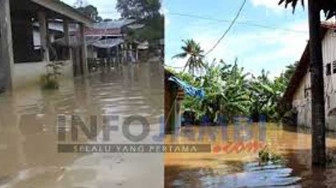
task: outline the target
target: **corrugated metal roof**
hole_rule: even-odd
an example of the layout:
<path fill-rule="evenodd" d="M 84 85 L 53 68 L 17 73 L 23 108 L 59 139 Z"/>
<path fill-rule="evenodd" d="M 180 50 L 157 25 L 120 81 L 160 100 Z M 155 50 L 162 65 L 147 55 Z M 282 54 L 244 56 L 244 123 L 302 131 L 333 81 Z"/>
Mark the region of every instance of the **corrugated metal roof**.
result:
<path fill-rule="evenodd" d="M 120 20 L 116 20 L 107 22 L 102 22 L 93 24 L 91 28 L 98 29 L 118 29 L 122 28 L 122 27 L 130 24 L 135 22 L 135 20 L 133 19 L 124 19 Z"/>
<path fill-rule="evenodd" d="M 135 22 L 135 20 L 129 19 L 125 19 L 121 20 L 117 20 L 106 22 L 102 22 L 93 24 L 93 26 L 88 28 L 85 28 L 85 35 L 88 36 L 120 36 L 122 35 L 121 32 L 122 27 L 126 26 Z"/>
<path fill-rule="evenodd" d="M 124 43 L 124 40 L 119 38 L 115 38 L 117 39 L 107 39 L 96 41 L 93 43 L 91 45 L 98 48 L 111 48 L 123 43 Z"/>

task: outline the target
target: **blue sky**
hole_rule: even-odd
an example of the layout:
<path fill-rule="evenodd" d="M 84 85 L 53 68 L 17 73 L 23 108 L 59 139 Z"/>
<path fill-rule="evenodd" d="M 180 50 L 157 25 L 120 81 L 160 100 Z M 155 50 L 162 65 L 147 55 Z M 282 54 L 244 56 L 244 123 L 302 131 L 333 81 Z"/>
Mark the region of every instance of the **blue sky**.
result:
<path fill-rule="evenodd" d="M 215 50 L 207 56 L 207 61 L 212 61 L 213 58 L 222 59 L 231 64 L 237 57 L 239 65 L 245 67 L 245 70 L 258 75 L 262 69 L 269 71 L 272 76 L 277 76 L 283 71 L 285 66 L 299 60 L 308 39 L 308 27 L 307 12 L 300 7 L 298 7 L 294 15 L 291 10 L 278 6 L 278 0 L 248 0 L 238 20 L 238 23 L 244 23 L 272 27 L 270 28 L 259 27 L 243 24 L 235 24 L 229 33 Z M 166 49 L 166 55 L 165 64 L 176 67 L 183 67 L 185 62 L 183 59 L 172 59 L 171 57 L 180 52 L 183 39 L 193 39 L 200 43 L 201 47 L 206 51 L 216 42 L 229 25 L 229 22 L 219 21 L 220 20 L 232 20 L 241 4 L 243 0 L 164 0 L 163 7 L 166 17 L 165 37 Z M 119 13 L 115 10 L 116 0 L 84 0 L 88 3 L 97 7 L 100 14 L 104 18 L 109 18 L 116 19 L 120 17 Z M 194 15 L 205 17 L 217 20 L 210 20 L 174 15 L 175 13 Z M 77 0 L 62 0 L 70 5 L 74 5 Z"/>
<path fill-rule="evenodd" d="M 225 60 L 228 63 L 232 63 L 236 57 L 239 65 L 245 67 L 245 70 L 254 74 L 259 74 L 262 69 L 269 71 L 271 76 L 277 76 L 283 71 L 285 66 L 299 59 L 307 42 L 308 36 L 308 26 L 307 13 L 300 6 L 293 16 L 292 10 L 278 6 L 278 0 L 248 0 L 237 22 L 241 23 L 256 24 L 273 28 L 270 29 L 242 24 L 236 24 L 215 50 L 206 57 L 209 62 L 214 58 Z M 213 0 L 209 1 L 201 0 L 166 0 L 164 3 L 164 10 L 166 14 L 166 34 L 165 38 L 166 44 L 166 58 L 165 63 L 170 66 L 181 67 L 185 64 L 185 60 L 173 59 L 171 57 L 180 52 L 183 39 L 193 39 L 200 43 L 201 47 L 206 51 L 216 42 L 229 25 L 229 22 L 224 22 L 180 16 L 173 14 L 188 14 L 217 19 L 222 20 L 232 20 L 241 4 L 243 0 Z"/>

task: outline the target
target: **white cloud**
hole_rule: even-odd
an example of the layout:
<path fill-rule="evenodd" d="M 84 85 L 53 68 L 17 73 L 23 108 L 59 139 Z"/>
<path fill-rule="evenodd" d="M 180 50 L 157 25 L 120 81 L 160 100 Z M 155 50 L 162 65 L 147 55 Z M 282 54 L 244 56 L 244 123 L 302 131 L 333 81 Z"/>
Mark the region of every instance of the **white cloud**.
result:
<path fill-rule="evenodd" d="M 299 60 L 307 43 L 308 35 L 308 25 L 306 20 L 303 21 L 281 26 L 293 30 L 306 31 L 306 33 L 278 30 L 262 30 L 260 33 L 255 30 L 242 33 L 236 33 L 233 29 L 230 33 L 217 47 L 208 57 L 209 62 L 215 57 L 218 59 L 222 58 L 229 63 L 232 63 L 237 56 L 239 65 L 245 67 L 246 71 L 253 73 L 257 75 L 263 69 L 270 71 L 270 76 L 277 76 L 284 70 L 285 66 L 298 60 Z M 209 50 L 214 44 L 222 33 L 218 28 L 207 28 L 207 30 L 203 30 L 195 25 L 188 30 L 188 38 L 192 38 L 197 42 L 199 42 L 205 51 Z M 185 61 L 179 60 L 172 60 L 171 64 L 175 66 L 183 66 Z"/>
<path fill-rule="evenodd" d="M 276 0 L 251 0 L 252 4 L 255 6 L 264 6 L 264 7 L 272 9 L 278 11 L 281 9 L 283 9 L 278 5 L 278 1 Z"/>

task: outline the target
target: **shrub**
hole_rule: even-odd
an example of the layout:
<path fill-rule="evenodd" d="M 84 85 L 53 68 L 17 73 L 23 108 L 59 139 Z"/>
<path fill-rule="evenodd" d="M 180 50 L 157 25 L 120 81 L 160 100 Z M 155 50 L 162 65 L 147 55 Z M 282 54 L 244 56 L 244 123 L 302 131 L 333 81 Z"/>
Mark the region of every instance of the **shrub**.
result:
<path fill-rule="evenodd" d="M 53 77 L 49 76 L 51 75 L 45 74 L 41 76 L 40 79 L 40 83 L 42 88 L 45 89 L 57 89 L 59 88 L 59 84 L 58 80 Z"/>
<path fill-rule="evenodd" d="M 266 147 L 264 148 L 258 152 L 258 158 L 261 163 L 273 162 L 274 163 L 281 163 L 285 162 L 285 159 L 280 155 L 275 153 L 268 148 Z"/>
<path fill-rule="evenodd" d="M 61 75 L 62 65 L 63 67 L 63 62 L 52 62 L 48 64 L 47 63 L 46 69 L 47 73 L 42 75 L 40 78 L 40 84 L 43 89 L 58 89 L 59 87 L 59 80 L 58 80 Z"/>

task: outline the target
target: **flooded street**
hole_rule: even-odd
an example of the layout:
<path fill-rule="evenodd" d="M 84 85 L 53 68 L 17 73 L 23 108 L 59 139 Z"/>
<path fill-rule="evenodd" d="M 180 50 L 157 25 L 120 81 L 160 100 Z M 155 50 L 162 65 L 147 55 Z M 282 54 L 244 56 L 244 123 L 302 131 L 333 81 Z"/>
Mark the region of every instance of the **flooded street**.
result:
<path fill-rule="evenodd" d="M 259 124 L 254 124 L 251 129 L 253 136 L 247 141 L 243 141 L 235 137 L 235 129 L 233 125 L 228 126 L 223 129 L 220 127 L 183 127 L 180 134 L 181 136 L 176 139 L 172 135 L 166 136 L 165 143 L 175 143 L 212 144 L 213 151 L 210 153 L 197 153 L 189 154 L 183 153 L 179 154 L 173 153 L 165 153 L 165 187 L 169 188 L 176 187 L 221 187 L 272 187 L 276 186 L 285 187 L 334 187 L 335 183 L 336 168 L 319 169 L 311 167 L 311 136 L 308 129 L 298 129 L 294 127 L 280 126 L 271 124 L 267 124 L 263 134 Z M 257 160 L 257 151 L 243 145 L 236 147 L 238 143 L 245 143 L 254 142 L 260 139 L 260 133 L 265 135 L 263 143 L 266 143 L 271 150 L 283 155 L 287 162 L 284 164 L 260 164 Z M 328 152 L 335 154 L 336 144 L 335 133 L 329 133 L 327 140 Z M 196 135 L 203 131 L 205 136 L 198 140 L 193 140 L 186 136 L 186 132 L 194 132 Z M 216 139 L 212 140 L 211 133 L 216 133 Z M 215 150 L 216 146 L 221 146 L 221 151 Z M 263 147 L 261 143 L 260 147 Z"/>
<path fill-rule="evenodd" d="M 139 143 L 152 143 L 151 135 L 158 134 L 160 118 L 163 113 L 163 68 L 159 62 L 130 65 L 125 65 L 109 70 L 105 70 L 101 73 L 95 73 L 85 78 L 79 78 L 64 80 L 60 83 L 61 88 L 56 91 L 43 91 L 37 86 L 28 86 L 9 94 L 0 94 L 0 188 L 10 187 L 21 188 L 65 188 L 83 188 L 140 187 L 163 187 L 164 176 L 163 167 L 164 157 L 162 153 L 145 154 L 141 153 L 92 153 L 88 154 L 72 153 L 57 153 L 57 143 L 72 143 L 71 140 L 60 142 L 57 135 L 56 115 L 79 115 L 87 124 L 89 116 L 96 115 L 116 115 L 120 118 L 115 125 L 121 126 L 123 119 L 131 115 L 139 115 L 145 117 L 150 124 L 150 135 Z M 101 133 L 98 134 L 98 139 L 94 144 L 122 144 L 133 143 L 123 136 L 121 129 L 110 132 L 110 141 L 106 142 L 101 139 Z M 81 144 L 91 142 L 81 135 L 79 139 Z M 139 130 L 130 128 L 132 133 L 137 134 Z"/>

